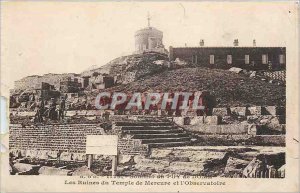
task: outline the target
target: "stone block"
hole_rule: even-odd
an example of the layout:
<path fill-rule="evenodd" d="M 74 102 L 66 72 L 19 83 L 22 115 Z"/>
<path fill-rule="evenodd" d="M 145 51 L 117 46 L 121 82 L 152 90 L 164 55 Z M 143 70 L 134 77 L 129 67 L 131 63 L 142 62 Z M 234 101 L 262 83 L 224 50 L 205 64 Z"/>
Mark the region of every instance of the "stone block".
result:
<path fill-rule="evenodd" d="M 33 165 L 29 164 L 21 163 L 16 163 L 12 166 L 18 171 L 16 172 L 25 172 L 29 171 L 33 169 Z"/>
<path fill-rule="evenodd" d="M 86 110 L 78 110 L 77 113 L 78 116 L 86 116 L 87 112 Z"/>
<path fill-rule="evenodd" d="M 189 116 L 197 116 L 197 114 L 195 110 L 190 110 L 186 111 L 186 114 L 184 115 Z"/>
<path fill-rule="evenodd" d="M 36 158 L 41 159 L 47 160 L 48 158 L 48 152 L 47 151 L 39 150 L 41 151 L 37 151 Z"/>
<path fill-rule="evenodd" d="M 87 116 L 102 116 L 103 112 L 104 111 L 98 110 L 87 110 L 86 115 Z"/>
<path fill-rule="evenodd" d="M 259 125 L 253 124 L 249 124 L 248 127 L 248 134 L 251 135 L 256 135 L 261 126 Z"/>
<path fill-rule="evenodd" d="M 275 125 L 272 129 L 283 133 L 284 135 L 286 132 L 286 124 L 278 124 L 280 125 Z"/>
<path fill-rule="evenodd" d="M 22 116 L 23 118 L 23 116 L 27 117 L 31 117 L 35 116 L 36 112 L 32 111 L 26 111 L 22 112 L 18 112 L 17 115 L 18 116 Z"/>
<path fill-rule="evenodd" d="M 60 156 L 60 160 L 65 161 L 71 161 L 71 153 L 65 152 L 63 152 Z"/>
<path fill-rule="evenodd" d="M 232 115 L 242 116 L 246 116 L 246 114 L 247 108 L 245 107 L 232 107 L 231 106 L 230 111 Z"/>
<path fill-rule="evenodd" d="M 83 166 L 75 170 L 72 174 L 72 176 L 93 176 L 97 177 L 97 175 L 89 170 L 87 166 Z"/>
<path fill-rule="evenodd" d="M 256 116 L 258 115 L 253 115 L 251 116 L 247 116 L 247 122 L 249 123 L 253 123 L 258 124 L 265 125 L 271 128 L 278 126 L 280 124 L 285 124 L 285 116 L 281 116 L 265 115 Z"/>
<path fill-rule="evenodd" d="M 12 110 L 10 109 L 9 111 L 12 116 L 16 116 L 18 113 L 18 111 Z"/>
<path fill-rule="evenodd" d="M 190 125 L 205 125 L 203 124 L 212 125 L 217 125 L 221 123 L 221 118 L 218 116 L 198 116 L 194 117 L 190 117 Z"/>
<path fill-rule="evenodd" d="M 85 153 L 74 153 L 73 155 L 73 159 L 77 161 L 85 161 L 86 159 L 87 158 Z"/>
<path fill-rule="evenodd" d="M 44 166 L 40 168 L 39 171 L 38 171 L 40 175 L 55 175 L 66 176 L 71 174 L 72 170 L 69 170 L 56 168 Z"/>
<path fill-rule="evenodd" d="M 183 126 L 184 124 L 184 117 L 174 117 L 173 120 L 173 122 L 177 124 L 178 125 Z"/>
<path fill-rule="evenodd" d="M 86 119 L 91 120 L 96 120 L 98 118 L 95 116 L 85 116 Z"/>
<path fill-rule="evenodd" d="M 285 138 L 286 138 L 285 135 L 260 135 L 262 136 L 257 136 L 255 137 L 257 141 L 258 141 L 262 144 L 265 144 L 265 146 L 285 146 L 286 141 Z"/>
<path fill-rule="evenodd" d="M 226 107 L 222 108 L 213 108 L 212 115 L 217 116 L 222 116 L 220 117 L 227 116 L 229 115 L 228 108 L 224 108 Z"/>
<path fill-rule="evenodd" d="M 250 115 L 262 115 L 262 107 L 260 106 L 255 106 L 251 107 L 248 107 L 248 111 L 247 114 Z"/>
<path fill-rule="evenodd" d="M 37 154 L 37 151 L 35 150 L 27 150 L 26 153 L 26 157 L 35 158 L 36 158 Z"/>
<path fill-rule="evenodd" d="M 66 115 L 67 117 L 71 117 L 77 115 L 77 111 L 66 111 Z"/>
<path fill-rule="evenodd" d="M 171 149 L 162 149 L 156 148 L 151 150 L 151 153 L 150 157 L 153 158 L 159 159 L 160 158 L 164 158 L 168 156 L 173 150 Z"/>
<path fill-rule="evenodd" d="M 226 173 L 233 172 L 238 172 L 242 173 L 243 169 L 249 164 L 249 161 L 236 158 L 232 157 L 229 157 L 226 164 L 224 172 Z"/>
<path fill-rule="evenodd" d="M 125 155 L 119 154 L 118 158 L 118 162 L 119 164 L 123 164 L 130 161 L 132 159 L 133 159 L 134 156 L 132 155 Z"/>
<path fill-rule="evenodd" d="M 225 158 L 226 152 L 209 151 L 199 150 L 187 150 L 181 151 L 175 150 L 171 153 L 173 153 L 175 157 L 184 158 L 188 158 L 190 161 L 195 162 L 204 162 L 214 160 L 221 160 Z"/>
<path fill-rule="evenodd" d="M 266 115 L 275 115 L 273 116 L 278 115 L 285 115 L 285 107 L 271 106 L 267 106 L 263 107 L 263 114 Z"/>
<path fill-rule="evenodd" d="M 164 169 L 170 165 L 170 162 L 168 161 L 162 160 L 146 159 L 140 159 L 136 165 L 135 164 L 135 168 L 136 168 L 143 171 L 150 171 L 155 170 L 156 172 L 164 170 Z"/>
<path fill-rule="evenodd" d="M 172 173 L 183 174 L 200 174 L 204 169 L 205 162 L 172 162 L 170 165 L 166 170 L 167 170 Z"/>
<path fill-rule="evenodd" d="M 231 135 L 240 134 L 247 134 L 248 132 L 248 125 L 246 124 L 230 124 L 228 125 L 204 125 L 197 127 L 191 128 L 192 131 L 202 134 L 233 134 Z"/>

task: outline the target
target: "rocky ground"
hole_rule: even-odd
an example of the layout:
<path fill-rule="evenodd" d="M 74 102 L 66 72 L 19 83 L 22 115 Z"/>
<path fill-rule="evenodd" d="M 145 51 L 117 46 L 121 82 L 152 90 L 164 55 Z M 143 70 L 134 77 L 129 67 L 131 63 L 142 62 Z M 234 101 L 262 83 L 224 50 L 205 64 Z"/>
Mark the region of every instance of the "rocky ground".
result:
<path fill-rule="evenodd" d="M 253 175 L 262 174 L 262 177 L 268 177 L 271 167 L 274 176 L 279 177 L 284 177 L 285 168 L 285 150 L 283 147 L 235 146 L 230 147 L 220 146 L 216 147 L 208 146 L 189 146 L 185 147 L 165 148 L 153 148 L 149 156 L 144 156 L 138 155 L 134 156 L 126 155 L 120 155 L 118 159 L 117 175 L 122 176 L 146 176 L 154 177 L 158 175 L 186 175 L 212 177 L 253 177 Z M 108 157 L 101 157 L 101 160 L 95 160 L 90 170 L 87 167 L 87 162 L 57 162 L 57 160 L 37 160 L 26 158 L 16 159 L 11 165 L 11 174 L 26 175 L 58 175 L 93 176 L 104 176 L 111 175 L 111 159 Z"/>
<path fill-rule="evenodd" d="M 260 147 L 256 146 L 248 147 L 242 146 L 236 147 L 224 147 L 220 146 L 216 147 L 208 146 L 198 146 L 196 147 L 159 148 L 152 149 L 150 156 L 146 158 L 141 156 L 124 156 L 119 159 L 120 163 L 119 168 L 119 175 L 155 175 L 158 173 L 167 174 L 190 175 L 208 176 L 213 177 L 219 176 L 220 177 L 251 177 L 252 173 L 265 172 L 269 166 L 277 170 L 281 170 L 285 163 L 285 157 L 284 148 L 278 147 Z"/>
<path fill-rule="evenodd" d="M 247 75 L 243 74 L 238 74 L 227 70 L 219 69 L 202 68 L 185 68 L 166 71 L 151 76 L 147 76 L 139 80 L 126 85 L 121 85 L 114 88 L 112 90 L 125 91 L 137 91 L 141 92 L 148 91 L 172 91 L 183 90 L 191 92 L 194 91 L 208 90 L 219 100 L 218 106 L 255 106 L 272 105 L 285 106 L 286 98 L 284 85 L 279 85 L 255 78 L 251 78 Z"/>

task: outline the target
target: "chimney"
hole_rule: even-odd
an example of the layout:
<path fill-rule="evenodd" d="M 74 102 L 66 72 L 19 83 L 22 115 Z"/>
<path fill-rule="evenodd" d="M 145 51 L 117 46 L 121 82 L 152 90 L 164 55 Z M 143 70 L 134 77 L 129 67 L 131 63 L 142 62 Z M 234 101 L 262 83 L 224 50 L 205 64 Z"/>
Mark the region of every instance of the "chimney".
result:
<path fill-rule="evenodd" d="M 256 47 L 256 40 L 254 38 L 253 43 L 253 47 Z"/>
<path fill-rule="evenodd" d="M 203 47 L 204 45 L 204 40 L 202 38 L 200 41 L 200 46 Z"/>
<path fill-rule="evenodd" d="M 235 39 L 233 43 L 234 46 L 238 46 L 239 44 L 238 39 Z"/>

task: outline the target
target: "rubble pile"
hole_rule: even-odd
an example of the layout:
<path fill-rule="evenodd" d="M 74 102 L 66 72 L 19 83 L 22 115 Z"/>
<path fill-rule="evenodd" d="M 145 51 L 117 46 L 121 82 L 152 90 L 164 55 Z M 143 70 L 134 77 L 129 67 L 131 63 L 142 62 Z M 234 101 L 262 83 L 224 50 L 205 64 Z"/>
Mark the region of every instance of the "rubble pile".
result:
<path fill-rule="evenodd" d="M 144 76 L 153 74 L 165 69 L 170 66 L 168 60 L 167 55 L 157 53 L 153 53 L 149 52 L 148 53 L 125 56 L 120 57 L 113 60 L 107 64 L 99 68 L 88 71 L 83 72 L 82 75 L 91 75 L 91 74 L 96 72 L 100 73 L 107 72 L 111 75 L 114 76 L 118 76 L 117 81 L 119 82 L 117 83 L 122 83 L 127 82 L 128 77 L 130 73 L 134 73 L 134 80 Z"/>
<path fill-rule="evenodd" d="M 268 178 L 275 177 L 284 177 L 284 172 L 285 159 L 284 148 L 273 148 L 273 149 L 266 147 L 238 148 L 222 147 L 215 148 L 206 146 L 200 147 L 160 148 L 152 149 L 150 156 L 144 158 L 140 156 L 131 156 L 131 162 L 125 162 L 131 164 L 124 164 L 120 166 L 118 172 L 122 175 L 131 175 L 136 172 L 151 173 L 153 175 L 156 173 L 164 174 L 164 173 L 184 175 L 195 175 L 217 177 L 241 177 L 250 178 L 255 176 L 259 176 Z M 176 156 L 176 160 L 172 159 Z"/>
<path fill-rule="evenodd" d="M 209 90 L 217 98 L 218 106 L 236 106 L 274 105 L 285 106 L 286 101 L 285 86 L 281 85 L 271 84 L 265 81 L 251 78 L 243 74 L 238 74 L 230 72 L 228 70 L 204 68 L 185 68 L 167 71 L 150 76 L 144 77 L 139 80 L 126 85 L 121 85 L 113 88 L 116 90 L 121 91 L 137 91 L 141 92 L 152 91 L 162 91 L 166 92 L 182 90 L 185 91 L 196 91 Z"/>

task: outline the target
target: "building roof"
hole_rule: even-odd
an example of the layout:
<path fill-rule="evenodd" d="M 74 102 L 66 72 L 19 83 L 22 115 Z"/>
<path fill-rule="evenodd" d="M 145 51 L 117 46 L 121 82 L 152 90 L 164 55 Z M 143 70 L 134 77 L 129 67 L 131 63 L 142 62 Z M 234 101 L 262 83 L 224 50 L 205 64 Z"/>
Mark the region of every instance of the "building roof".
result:
<path fill-rule="evenodd" d="M 193 47 L 174 47 L 170 46 L 174 49 L 197 49 L 201 48 L 203 49 L 208 48 L 212 49 L 211 48 L 221 49 L 224 48 L 222 49 L 227 48 L 237 48 L 235 49 L 242 48 L 248 48 L 246 49 L 253 48 L 279 48 L 284 49 L 287 47 L 269 46 L 201 46 L 195 47 L 197 46 Z"/>
<path fill-rule="evenodd" d="M 135 32 L 135 35 L 137 35 L 141 33 L 151 33 L 162 34 L 163 32 L 154 27 L 145 27 L 147 28 L 143 28 Z"/>

